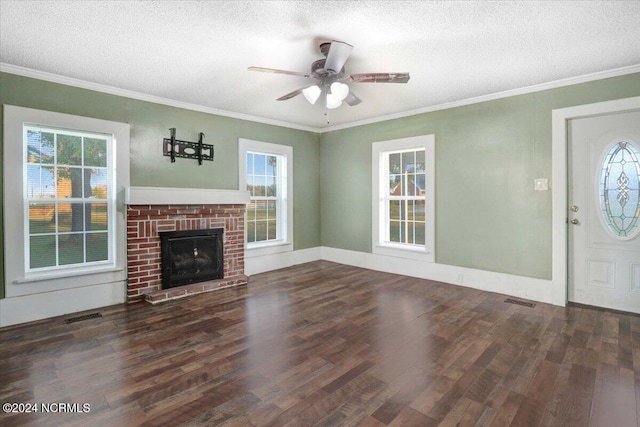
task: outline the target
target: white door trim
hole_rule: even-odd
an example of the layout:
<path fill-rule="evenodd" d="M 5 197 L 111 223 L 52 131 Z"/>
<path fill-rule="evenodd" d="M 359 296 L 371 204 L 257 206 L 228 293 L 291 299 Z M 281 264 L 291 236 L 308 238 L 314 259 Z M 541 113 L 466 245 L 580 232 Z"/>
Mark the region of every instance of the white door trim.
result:
<path fill-rule="evenodd" d="M 567 237 L 568 239 L 567 217 L 568 191 L 567 186 L 568 158 L 567 154 L 568 134 L 568 120 L 612 113 L 618 113 L 640 109 L 640 96 L 616 100 L 552 110 L 552 239 L 552 296 L 553 304 L 565 306 L 567 302 L 568 286 L 567 274 L 568 266 Z"/>

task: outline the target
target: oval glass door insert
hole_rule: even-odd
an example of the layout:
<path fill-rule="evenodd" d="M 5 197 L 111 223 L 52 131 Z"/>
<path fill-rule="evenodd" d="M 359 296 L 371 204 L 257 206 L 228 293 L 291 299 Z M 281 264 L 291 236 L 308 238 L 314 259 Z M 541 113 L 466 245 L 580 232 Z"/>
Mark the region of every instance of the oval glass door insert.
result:
<path fill-rule="evenodd" d="M 618 238 L 625 240 L 635 237 L 640 231 L 640 157 L 638 149 L 630 141 L 620 141 L 613 145 L 606 155 L 601 170 L 599 186 L 599 197 L 601 211 L 605 222 L 610 232 Z"/>

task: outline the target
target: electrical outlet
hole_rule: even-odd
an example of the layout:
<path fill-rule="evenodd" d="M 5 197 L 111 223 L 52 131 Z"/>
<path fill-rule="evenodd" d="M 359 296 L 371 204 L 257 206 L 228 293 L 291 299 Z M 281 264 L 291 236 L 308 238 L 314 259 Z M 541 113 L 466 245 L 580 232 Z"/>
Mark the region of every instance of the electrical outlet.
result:
<path fill-rule="evenodd" d="M 461 273 L 457 275 L 457 283 L 463 283 L 464 279 L 464 275 Z"/>

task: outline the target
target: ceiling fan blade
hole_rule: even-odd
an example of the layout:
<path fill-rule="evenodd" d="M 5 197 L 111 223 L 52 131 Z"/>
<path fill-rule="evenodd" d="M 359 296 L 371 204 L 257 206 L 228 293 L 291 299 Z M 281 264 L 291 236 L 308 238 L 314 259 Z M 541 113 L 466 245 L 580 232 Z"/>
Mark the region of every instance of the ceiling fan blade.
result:
<path fill-rule="evenodd" d="M 271 73 L 282 74 L 299 76 L 306 77 L 310 77 L 312 76 L 308 73 L 291 71 L 275 69 L 270 68 L 260 67 L 250 66 L 252 67 L 248 67 L 248 70 L 253 71 L 266 72 Z"/>
<path fill-rule="evenodd" d="M 363 101 L 355 95 L 351 90 L 344 100 L 348 105 L 353 106 L 360 104 Z"/>
<path fill-rule="evenodd" d="M 350 81 L 358 83 L 406 83 L 409 81 L 410 77 L 409 73 L 363 73 L 361 74 L 353 74 L 349 76 Z"/>
<path fill-rule="evenodd" d="M 352 50 L 353 46 L 343 42 L 336 41 L 332 41 L 329 49 L 325 63 L 324 68 L 329 74 L 336 74 L 340 73 Z"/>
<path fill-rule="evenodd" d="M 302 93 L 305 88 L 301 88 L 284 95 L 276 100 L 278 101 L 282 101 L 290 99 Z"/>

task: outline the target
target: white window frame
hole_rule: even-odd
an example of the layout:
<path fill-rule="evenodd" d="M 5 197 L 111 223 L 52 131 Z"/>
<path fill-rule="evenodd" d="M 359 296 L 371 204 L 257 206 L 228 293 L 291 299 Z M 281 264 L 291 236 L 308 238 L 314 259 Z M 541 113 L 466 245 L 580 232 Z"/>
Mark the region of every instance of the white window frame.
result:
<path fill-rule="evenodd" d="M 279 161 L 278 205 L 280 213 L 277 226 L 282 234 L 275 240 L 248 243 L 245 234 L 245 257 L 253 257 L 291 251 L 293 250 L 293 147 L 240 138 L 239 143 L 239 190 L 245 191 L 247 187 L 246 179 L 247 175 L 246 164 L 246 157 L 248 152 L 276 155 L 283 159 L 285 164 Z M 245 231 L 247 226 L 247 220 L 245 215 Z"/>
<path fill-rule="evenodd" d="M 117 282 L 126 280 L 126 235 L 125 212 L 123 200 L 124 189 L 129 186 L 129 148 L 130 128 L 128 124 L 8 105 L 4 105 L 4 176 L 5 262 L 6 296 L 11 297 Z M 113 249 L 110 262 L 31 270 L 26 266 L 27 250 L 25 237 L 28 224 L 25 220 L 28 206 L 25 202 L 26 188 L 24 127 L 29 125 L 39 125 L 43 127 L 110 135 L 112 139 L 111 149 L 112 165 L 109 175 L 115 177 L 108 202 L 111 206 L 112 228 L 109 233 Z"/>
<path fill-rule="evenodd" d="M 435 262 L 435 134 L 418 136 L 387 141 L 373 142 L 372 148 L 372 253 L 382 255 L 413 259 L 430 262 Z M 425 149 L 425 182 L 426 186 L 425 199 L 425 245 L 404 244 L 386 241 L 388 234 L 388 223 L 387 206 L 389 201 L 388 176 L 388 158 L 390 153 L 406 150 L 420 150 Z"/>

